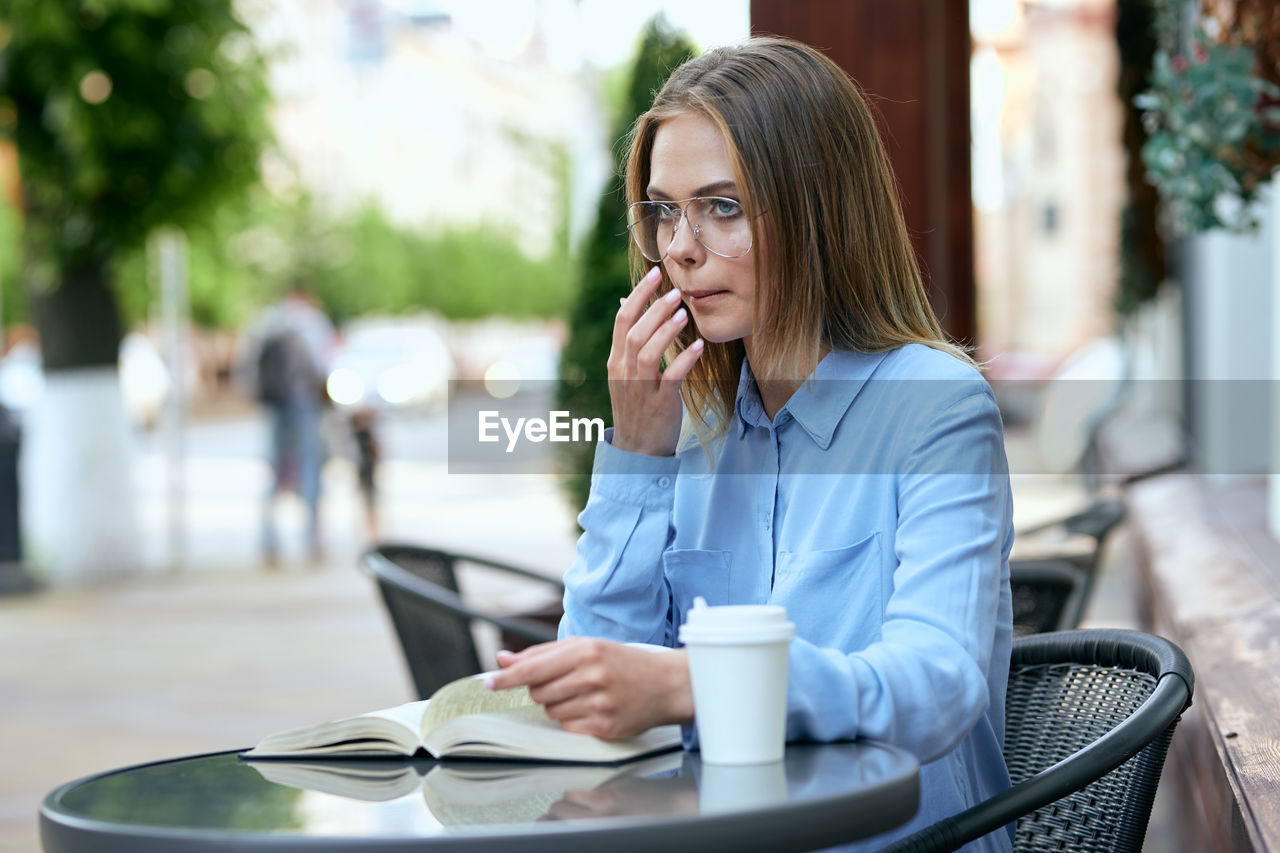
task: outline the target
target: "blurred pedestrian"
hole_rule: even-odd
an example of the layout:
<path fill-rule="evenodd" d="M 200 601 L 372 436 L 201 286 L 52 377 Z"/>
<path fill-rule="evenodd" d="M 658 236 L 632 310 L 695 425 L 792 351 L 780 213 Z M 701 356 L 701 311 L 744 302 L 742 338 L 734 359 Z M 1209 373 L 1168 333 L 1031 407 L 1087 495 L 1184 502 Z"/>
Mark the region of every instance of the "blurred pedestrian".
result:
<path fill-rule="evenodd" d="M 335 334 L 333 325 L 304 286 L 296 283 L 280 301 L 266 309 L 250 330 L 244 368 L 249 389 L 270 414 L 271 428 L 270 461 L 273 475 L 263 506 L 262 543 L 264 558 L 269 567 L 278 564 L 280 549 L 275 514 L 277 500 L 285 491 L 299 494 L 307 511 L 306 544 L 309 558 L 315 562 L 322 557 L 320 521 L 321 473 L 326 456 L 323 423 L 328 401 L 325 385 Z"/>
<path fill-rule="evenodd" d="M 372 408 L 362 406 L 354 410 L 350 417 L 351 432 L 355 443 L 358 484 L 364 510 L 367 540 L 371 543 L 377 542 L 379 533 L 377 505 L 376 470 L 381 454 L 381 449 L 375 429 L 375 413 Z"/>

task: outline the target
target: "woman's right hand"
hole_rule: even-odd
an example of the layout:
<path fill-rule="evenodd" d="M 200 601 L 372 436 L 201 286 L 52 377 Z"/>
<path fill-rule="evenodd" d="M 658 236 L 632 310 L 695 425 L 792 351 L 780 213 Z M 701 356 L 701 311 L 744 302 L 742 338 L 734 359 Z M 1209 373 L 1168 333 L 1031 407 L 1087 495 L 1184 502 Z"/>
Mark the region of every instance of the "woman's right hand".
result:
<path fill-rule="evenodd" d="M 680 431 L 681 409 L 680 384 L 703 351 L 702 339 L 697 340 L 668 364 L 665 370 L 660 370 L 661 358 L 688 320 L 686 309 L 679 307 L 680 291 L 675 288 L 646 308 L 661 279 L 661 266 L 654 266 L 622 303 L 615 319 L 610 355 L 607 362 L 614 430 L 612 444 L 621 450 L 655 456 L 670 456 L 675 453 Z"/>

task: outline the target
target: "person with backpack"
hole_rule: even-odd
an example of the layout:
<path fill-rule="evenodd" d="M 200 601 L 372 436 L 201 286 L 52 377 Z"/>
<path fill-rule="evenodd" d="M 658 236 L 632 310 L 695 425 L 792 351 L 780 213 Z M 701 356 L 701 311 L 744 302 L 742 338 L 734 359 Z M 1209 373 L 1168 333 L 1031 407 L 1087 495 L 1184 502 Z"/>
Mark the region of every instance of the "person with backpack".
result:
<path fill-rule="evenodd" d="M 270 459 L 272 478 L 263 506 L 262 545 L 266 565 L 278 565 L 280 550 L 275 514 L 278 498 L 287 491 L 301 496 L 307 511 L 306 544 L 310 560 L 317 561 L 322 557 L 320 521 L 321 474 L 325 457 L 323 422 L 328 401 L 325 384 L 335 337 L 334 326 L 305 288 L 296 284 L 280 301 L 268 308 L 253 326 L 245 363 L 246 381 L 256 400 L 266 408 L 270 417 Z"/>

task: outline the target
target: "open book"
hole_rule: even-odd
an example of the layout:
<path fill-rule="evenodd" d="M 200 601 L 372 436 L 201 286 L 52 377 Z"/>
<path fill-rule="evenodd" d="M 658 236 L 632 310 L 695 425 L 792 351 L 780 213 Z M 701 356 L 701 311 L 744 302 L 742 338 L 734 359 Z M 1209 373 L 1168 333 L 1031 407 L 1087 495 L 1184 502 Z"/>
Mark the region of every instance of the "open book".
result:
<path fill-rule="evenodd" d="M 434 757 L 498 758 L 602 764 L 617 763 L 679 746 L 682 738 L 679 725 L 658 726 L 628 740 L 607 741 L 583 734 L 567 732 L 547 716 L 543 708 L 530 698 L 527 688 L 495 691 L 483 687 L 485 673 L 456 680 L 440 688 L 428 699 L 353 717 L 270 734 L 242 756 L 249 759 L 266 758 L 409 756 L 422 750 Z"/>

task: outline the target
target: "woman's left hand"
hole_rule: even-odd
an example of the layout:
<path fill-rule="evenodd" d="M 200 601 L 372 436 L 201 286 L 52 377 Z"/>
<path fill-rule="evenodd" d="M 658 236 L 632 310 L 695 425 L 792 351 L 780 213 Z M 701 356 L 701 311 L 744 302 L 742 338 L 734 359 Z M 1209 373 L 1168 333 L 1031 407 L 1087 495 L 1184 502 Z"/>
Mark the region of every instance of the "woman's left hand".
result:
<path fill-rule="evenodd" d="M 530 647 L 519 653 L 500 652 L 497 660 L 502 669 L 491 676 L 488 685 L 495 690 L 528 685 L 532 699 L 544 706 L 549 716 L 567 730 L 611 740 L 629 738 L 659 724 L 693 722 L 693 705 L 686 652 L 680 651 L 657 653 L 602 639 L 577 637 Z"/>

